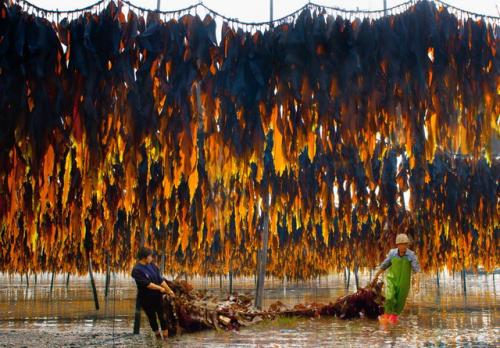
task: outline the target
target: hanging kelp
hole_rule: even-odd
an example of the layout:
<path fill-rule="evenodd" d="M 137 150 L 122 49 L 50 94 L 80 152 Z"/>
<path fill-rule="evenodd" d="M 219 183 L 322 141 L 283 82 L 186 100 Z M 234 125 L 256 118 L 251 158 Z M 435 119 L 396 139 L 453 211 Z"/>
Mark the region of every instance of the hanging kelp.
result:
<path fill-rule="evenodd" d="M 498 264 L 500 168 L 490 146 L 500 133 L 500 62 L 497 51 L 499 28 L 483 19 L 460 19 L 443 8 L 423 0 L 400 14 L 375 19 L 348 19 L 307 8 L 291 23 L 279 23 L 271 30 L 243 31 L 224 23 L 217 43 L 215 19 L 188 14 L 165 22 L 157 13 L 125 13 L 112 1 L 101 13 L 85 13 L 53 23 L 22 10 L 20 6 L 1 4 L 0 17 L 0 271 L 87 271 L 87 253 L 91 254 L 97 270 L 104 270 L 107 254 L 116 269 L 129 269 L 138 245 L 145 243 L 165 253 L 171 271 L 198 274 L 227 273 L 232 265 L 234 274 L 253 275 L 265 214 L 269 214 L 270 242 L 268 271 L 278 276 L 307 277 L 353 265 L 375 266 L 398 230 L 407 229 L 424 269 L 474 267 L 481 265 L 490 270 Z"/>

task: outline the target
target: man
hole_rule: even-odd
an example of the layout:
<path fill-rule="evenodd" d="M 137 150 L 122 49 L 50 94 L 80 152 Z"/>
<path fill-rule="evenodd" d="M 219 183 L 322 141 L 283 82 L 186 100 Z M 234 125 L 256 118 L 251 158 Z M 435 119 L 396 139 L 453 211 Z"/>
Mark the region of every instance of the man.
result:
<path fill-rule="evenodd" d="M 163 332 L 163 338 L 166 339 L 169 334 L 175 334 L 175 332 L 170 333 L 163 309 L 162 300 L 164 293 L 174 298 L 174 294 L 167 284 L 164 278 L 162 277 L 158 268 L 153 262 L 152 250 L 141 246 L 137 254 L 138 262 L 134 267 L 132 271 L 132 276 L 136 282 L 138 290 L 138 299 L 147 316 L 152 329 L 158 339 L 162 339 L 158 326 L 157 317 L 160 322 L 161 328 Z M 169 321 L 173 319 L 172 317 Z"/>
<path fill-rule="evenodd" d="M 420 268 L 416 254 L 408 248 L 410 242 L 407 234 L 397 234 L 396 241 L 397 248 L 391 249 L 386 258 L 380 265 L 378 270 L 371 284 L 375 284 L 381 273 L 388 269 L 385 295 L 386 299 L 384 304 L 385 314 L 379 320 L 384 321 L 397 322 L 398 316 L 403 310 L 409 291 L 412 271 L 416 273 L 420 272 Z M 418 276 L 414 275 L 414 291 L 418 294 Z"/>

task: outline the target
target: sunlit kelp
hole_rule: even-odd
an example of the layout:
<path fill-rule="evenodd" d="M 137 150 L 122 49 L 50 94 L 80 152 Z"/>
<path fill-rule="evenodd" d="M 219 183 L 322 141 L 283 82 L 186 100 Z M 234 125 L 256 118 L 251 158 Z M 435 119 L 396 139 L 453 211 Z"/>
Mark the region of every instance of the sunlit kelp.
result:
<path fill-rule="evenodd" d="M 424 0 L 401 14 L 374 20 L 352 20 L 304 10 L 294 23 L 281 24 L 270 31 L 248 32 L 223 25 L 221 42 L 216 42 L 214 19 L 188 15 L 164 23 L 152 12 L 145 18 L 130 11 L 126 17 L 113 2 L 101 14 L 88 14 L 55 24 L 26 13 L 19 6 L 2 7 L 0 26 L 0 116 L 2 123 L 0 142 L 0 204 L 1 228 L 0 269 L 7 271 L 86 271 L 87 254 L 91 254 L 97 269 L 103 271 L 107 253 L 114 268 L 129 269 L 137 244 L 144 242 L 165 252 L 171 270 L 205 274 L 227 271 L 231 261 L 242 275 L 254 273 L 264 200 L 270 193 L 270 273 L 303 278 L 348 265 L 375 265 L 398 230 L 408 229 L 424 269 L 483 265 L 489 270 L 497 264 L 498 235 L 499 167 L 491 152 L 491 139 L 499 135 L 500 102 L 496 27 L 482 20 L 460 19 Z M 403 193 L 410 191 L 409 207 L 404 205 Z M 450 156 L 457 151 L 471 155 L 467 157 Z"/>

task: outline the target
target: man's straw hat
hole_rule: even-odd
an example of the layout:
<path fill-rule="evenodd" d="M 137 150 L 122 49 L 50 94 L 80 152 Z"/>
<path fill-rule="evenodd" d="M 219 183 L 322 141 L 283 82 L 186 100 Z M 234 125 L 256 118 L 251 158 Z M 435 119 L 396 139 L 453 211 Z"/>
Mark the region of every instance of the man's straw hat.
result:
<path fill-rule="evenodd" d="M 398 234 L 396 237 L 396 244 L 408 244 L 411 242 L 406 234 Z"/>

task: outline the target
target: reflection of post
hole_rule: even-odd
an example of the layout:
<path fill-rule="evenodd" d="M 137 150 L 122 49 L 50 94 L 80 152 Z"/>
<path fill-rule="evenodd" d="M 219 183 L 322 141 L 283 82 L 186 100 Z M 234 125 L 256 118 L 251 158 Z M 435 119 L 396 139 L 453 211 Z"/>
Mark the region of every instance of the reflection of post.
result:
<path fill-rule="evenodd" d="M 266 270 L 267 262 L 268 247 L 269 227 L 269 199 L 268 194 L 266 189 L 263 199 L 264 197 L 264 207 L 265 207 L 263 212 L 264 216 L 264 224 L 262 232 L 262 247 L 259 254 L 258 261 L 257 289 L 256 294 L 255 302 L 255 306 L 260 309 L 262 308 L 262 303 Z"/>
<path fill-rule="evenodd" d="M 496 295 L 495 279 L 495 270 L 493 270 L 492 274 L 493 286 L 494 294 Z"/>

